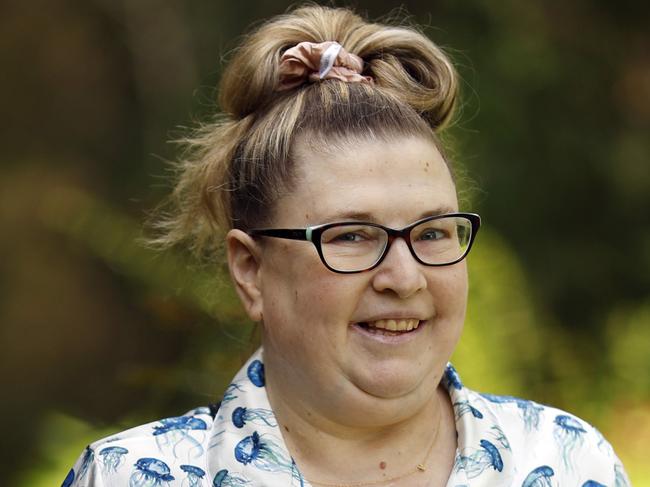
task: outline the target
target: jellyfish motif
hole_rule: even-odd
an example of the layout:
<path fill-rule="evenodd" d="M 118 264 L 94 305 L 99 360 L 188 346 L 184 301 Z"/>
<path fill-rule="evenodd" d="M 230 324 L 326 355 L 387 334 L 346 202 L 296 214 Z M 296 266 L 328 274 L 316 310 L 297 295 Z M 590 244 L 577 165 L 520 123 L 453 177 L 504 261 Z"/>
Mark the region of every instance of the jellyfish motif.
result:
<path fill-rule="evenodd" d="M 262 438 L 256 431 L 251 435 L 246 437 L 237 444 L 234 451 L 236 460 L 245 465 L 251 464 L 261 470 L 269 472 L 285 472 L 290 473 L 293 478 L 299 480 L 300 476 L 299 472 L 293 468 L 293 461 L 286 458 L 283 453 L 281 448 L 270 438 Z"/>
<path fill-rule="evenodd" d="M 73 469 L 71 469 L 68 473 L 63 482 L 61 486 L 62 487 L 70 487 L 74 481 L 75 479 L 75 473 Z"/>
<path fill-rule="evenodd" d="M 464 470 L 469 480 L 470 479 L 476 478 L 489 468 L 499 472 L 503 471 L 503 460 L 496 446 L 487 440 L 483 439 L 479 442 L 481 449 L 476 449 L 469 455 L 459 455 L 456 460 L 455 471 Z"/>
<path fill-rule="evenodd" d="M 99 454 L 102 458 L 102 464 L 107 473 L 115 473 L 124 461 L 124 456 L 128 453 L 128 449 L 118 446 L 111 446 L 102 449 Z"/>
<path fill-rule="evenodd" d="M 607 441 L 602 434 L 598 429 L 592 427 L 592 428 L 598 439 L 597 445 L 599 450 L 611 457 L 615 454 L 612 447 Z"/>
<path fill-rule="evenodd" d="M 250 481 L 236 474 L 231 474 L 228 470 L 225 469 L 218 471 L 213 480 L 212 487 L 245 487 L 250 485 Z"/>
<path fill-rule="evenodd" d="M 78 472 L 77 479 L 80 480 L 86 475 L 90 466 L 94 460 L 94 451 L 88 445 L 84 451 L 81 465 Z"/>
<path fill-rule="evenodd" d="M 448 382 L 449 386 L 453 386 L 455 389 L 460 390 L 464 387 L 457 372 L 455 368 L 450 364 L 448 364 L 445 370 L 445 376 Z"/>
<path fill-rule="evenodd" d="M 273 427 L 277 427 L 277 422 L 274 413 L 270 410 L 261 408 L 251 409 L 243 407 L 236 407 L 232 414 L 232 423 L 238 428 L 242 428 L 248 422 L 265 425 Z"/>
<path fill-rule="evenodd" d="M 554 420 L 555 425 L 554 430 L 554 436 L 561 450 L 564 464 L 567 469 L 572 470 L 572 455 L 574 450 L 582 445 L 586 431 L 581 423 L 576 418 L 566 415 L 557 415 Z"/>
<path fill-rule="evenodd" d="M 202 484 L 201 479 L 203 479 L 205 475 L 205 471 L 198 466 L 190 465 L 181 465 L 180 468 L 183 472 L 187 473 L 187 477 L 183 480 L 182 487 L 201 487 Z"/>
<path fill-rule="evenodd" d="M 264 364 L 259 360 L 252 361 L 247 370 L 247 375 L 250 380 L 255 386 L 260 387 L 264 387 L 265 383 L 265 379 Z"/>
<path fill-rule="evenodd" d="M 201 406 L 203 407 L 199 407 L 195 408 L 187 413 L 185 414 L 188 415 L 194 416 L 197 415 L 210 415 L 211 411 L 209 407 Z"/>
<path fill-rule="evenodd" d="M 499 404 L 503 404 L 512 403 L 516 404 L 522 416 L 526 430 L 530 431 L 539 427 L 540 414 L 544 409 L 544 407 L 531 401 L 526 400 L 510 396 L 502 396 L 482 393 L 482 396 L 491 402 Z"/>
<path fill-rule="evenodd" d="M 588 480 L 581 486 L 584 487 L 606 487 L 605 485 L 600 483 L 593 480 Z"/>
<path fill-rule="evenodd" d="M 104 443 L 114 443 L 114 442 L 122 440 L 123 438 L 122 434 L 115 434 L 104 439 L 103 442 Z"/>
<path fill-rule="evenodd" d="M 204 449 L 200 441 L 193 437 L 191 432 L 196 431 L 207 431 L 207 425 L 204 420 L 191 416 L 179 416 L 160 420 L 160 425 L 154 426 L 153 434 L 156 438 L 156 443 L 161 452 L 165 448 L 171 448 L 175 457 L 178 458 L 178 448 L 186 444 L 190 446 L 188 453 L 188 458 L 192 457 L 192 452 L 195 451 L 194 458 L 200 457 L 203 453 Z"/>
<path fill-rule="evenodd" d="M 545 465 L 536 468 L 529 473 L 526 478 L 522 484 L 522 487 L 552 487 L 551 477 L 553 477 L 555 473 L 551 467 Z"/>
<path fill-rule="evenodd" d="M 305 485 L 305 480 L 301 473 L 300 472 L 294 459 L 292 458 L 291 457 L 292 474 L 292 478 L 298 480 L 299 484 L 299 487 L 304 487 Z"/>
<path fill-rule="evenodd" d="M 221 406 L 225 405 L 229 402 L 233 400 L 238 398 L 237 392 L 243 392 L 242 386 L 236 383 L 231 383 L 226 389 L 224 393 L 223 397 L 221 401 Z"/>
<path fill-rule="evenodd" d="M 208 445 L 208 450 L 210 450 L 214 448 L 219 446 L 223 441 L 225 437 L 225 429 L 219 429 L 221 430 L 216 431 L 210 438 Z"/>
<path fill-rule="evenodd" d="M 471 413 L 474 418 L 481 419 L 483 418 L 483 414 L 477 409 L 470 404 L 468 400 L 461 400 L 463 401 L 458 401 L 453 404 L 454 409 L 456 414 L 456 418 L 457 422 L 464 414 Z"/>
<path fill-rule="evenodd" d="M 508 439 L 502 429 L 497 425 L 493 424 L 490 429 L 492 432 L 492 436 L 495 442 L 499 444 L 501 447 L 507 451 L 511 451 L 511 447 Z"/>
<path fill-rule="evenodd" d="M 614 468 L 615 474 L 615 487 L 630 487 L 628 482 L 624 473 L 621 465 L 616 464 Z"/>
<path fill-rule="evenodd" d="M 129 483 L 129 487 L 162 487 L 169 486 L 169 483 L 175 479 L 171 474 L 168 465 L 164 462 L 155 458 L 139 458 L 135 465 L 135 469 L 130 478 Z"/>

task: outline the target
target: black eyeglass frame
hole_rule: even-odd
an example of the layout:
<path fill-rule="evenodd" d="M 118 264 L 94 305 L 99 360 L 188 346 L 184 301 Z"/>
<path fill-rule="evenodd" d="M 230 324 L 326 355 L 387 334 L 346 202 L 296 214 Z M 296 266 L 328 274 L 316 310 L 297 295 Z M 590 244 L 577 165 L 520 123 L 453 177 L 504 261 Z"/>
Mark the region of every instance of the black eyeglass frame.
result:
<path fill-rule="evenodd" d="M 381 264 L 388 252 L 393 241 L 401 237 L 407 245 L 411 254 L 418 263 L 432 267 L 438 267 L 452 265 L 462 261 L 468 254 L 472 246 L 481 224 L 481 218 L 478 214 L 472 213 L 457 212 L 431 216 L 419 220 L 401 229 L 394 229 L 375 223 L 350 221 L 327 223 L 300 229 L 251 229 L 246 232 L 252 236 L 262 236 L 305 241 L 309 241 L 313 243 L 323 264 L 332 272 L 346 274 L 365 272 L 373 269 Z M 322 233 L 333 226 L 354 226 L 364 225 L 383 229 L 388 235 L 386 245 L 378 259 L 370 266 L 362 270 L 345 271 L 332 268 L 327 262 L 323 254 L 321 239 Z M 471 234 L 467 247 L 461 256 L 452 262 L 440 264 L 431 264 L 423 261 L 415 254 L 410 237 L 412 229 L 426 222 L 449 217 L 463 217 L 471 222 Z"/>

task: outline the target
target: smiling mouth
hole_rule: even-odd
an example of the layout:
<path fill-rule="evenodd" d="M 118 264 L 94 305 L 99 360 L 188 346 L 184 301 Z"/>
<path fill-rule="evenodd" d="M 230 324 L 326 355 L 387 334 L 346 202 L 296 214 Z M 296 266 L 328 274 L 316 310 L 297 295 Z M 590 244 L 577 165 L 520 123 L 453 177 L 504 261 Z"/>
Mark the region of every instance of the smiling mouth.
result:
<path fill-rule="evenodd" d="M 389 336 L 394 336 L 409 333 L 417 330 L 421 323 L 421 321 L 416 319 L 397 320 L 391 319 L 386 319 L 384 320 L 379 320 L 371 322 L 358 322 L 357 325 L 370 333 Z"/>

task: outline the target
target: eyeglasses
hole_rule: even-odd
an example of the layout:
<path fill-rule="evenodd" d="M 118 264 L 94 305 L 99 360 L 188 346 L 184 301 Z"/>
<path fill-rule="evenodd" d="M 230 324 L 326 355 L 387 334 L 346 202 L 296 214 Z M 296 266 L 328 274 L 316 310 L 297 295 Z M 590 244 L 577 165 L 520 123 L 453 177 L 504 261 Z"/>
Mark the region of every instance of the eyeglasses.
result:
<path fill-rule="evenodd" d="M 469 252 L 481 222 L 480 215 L 471 213 L 450 213 L 423 218 L 401 229 L 394 229 L 374 223 L 364 222 L 343 222 L 323 224 L 300 229 L 253 229 L 246 232 L 252 236 L 263 236 L 297 240 L 312 241 L 324 265 L 333 272 L 342 273 L 357 273 L 372 269 L 380 264 L 388 252 L 393 241 L 397 238 L 403 238 L 416 261 L 426 266 L 443 266 L 452 265 L 462 260 Z"/>

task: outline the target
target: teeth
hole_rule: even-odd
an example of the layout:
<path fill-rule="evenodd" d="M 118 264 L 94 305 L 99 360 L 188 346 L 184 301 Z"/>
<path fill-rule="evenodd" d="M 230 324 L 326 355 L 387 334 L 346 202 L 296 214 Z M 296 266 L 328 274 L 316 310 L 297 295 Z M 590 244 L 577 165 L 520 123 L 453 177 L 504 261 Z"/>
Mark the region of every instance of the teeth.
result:
<path fill-rule="evenodd" d="M 410 331 L 419 327 L 419 320 L 415 319 L 400 320 L 388 319 L 383 319 L 372 322 L 367 323 L 369 327 L 370 327 L 392 331 Z"/>

